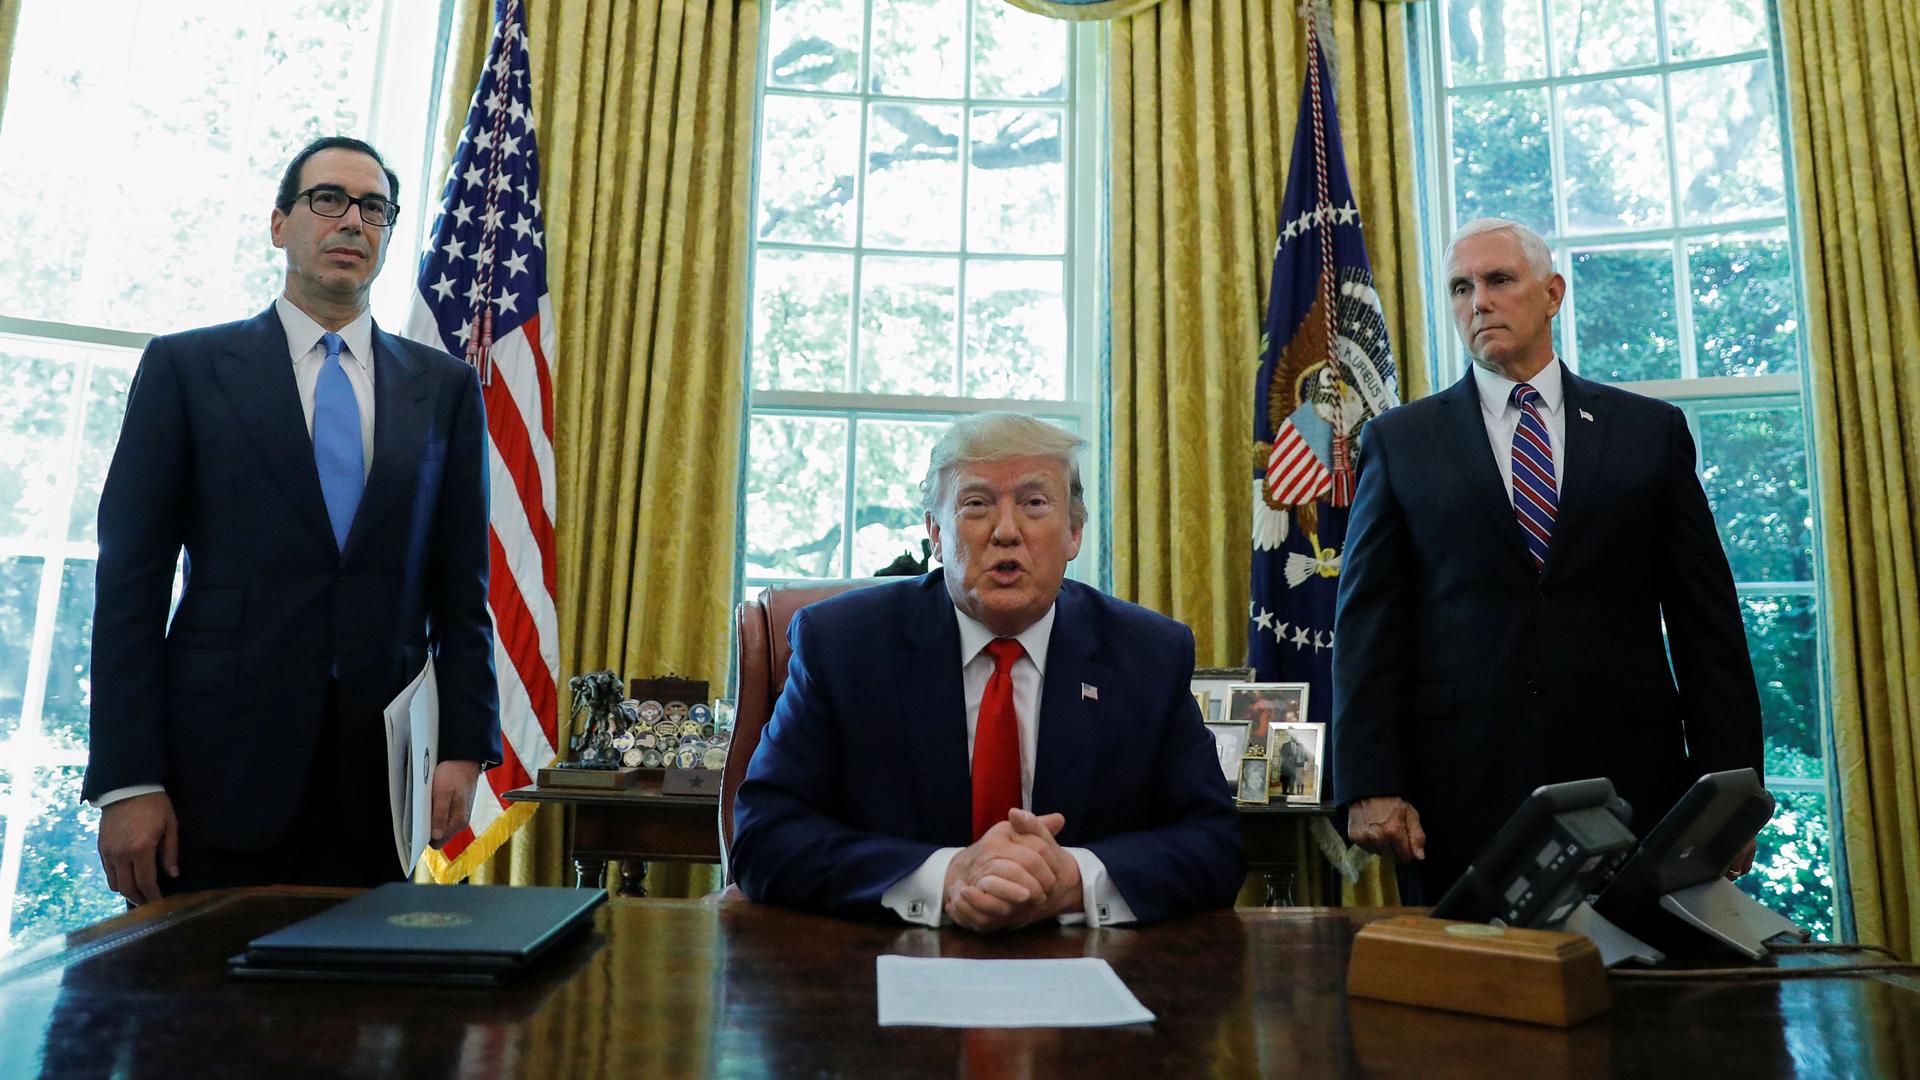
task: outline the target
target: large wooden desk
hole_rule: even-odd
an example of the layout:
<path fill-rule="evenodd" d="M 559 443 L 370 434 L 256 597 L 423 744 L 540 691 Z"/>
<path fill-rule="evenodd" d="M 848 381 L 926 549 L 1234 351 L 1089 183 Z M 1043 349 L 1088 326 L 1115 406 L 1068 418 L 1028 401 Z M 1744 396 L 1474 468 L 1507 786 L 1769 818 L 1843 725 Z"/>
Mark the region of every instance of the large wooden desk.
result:
<path fill-rule="evenodd" d="M 173 898 L 0 961 L 0 1075 L 49 1077 L 371 1077 L 590 1080 L 659 1076 L 1241 1076 L 1451 1075 L 1474 1076 L 1920 1076 L 1920 986 L 1901 978 L 1856 977 L 1778 982 L 1615 982 L 1615 1010 L 1566 1032 L 1345 998 L 1343 969 L 1354 929 L 1383 912 L 1285 908 L 1213 913 L 1142 930 L 1037 929 L 1001 938 L 842 921 L 741 904 L 619 899 L 601 911 L 592 937 L 571 943 L 522 983 L 493 991 L 362 984 L 259 984 L 230 981 L 223 965 L 250 938 L 321 910 L 347 893 L 277 888 Z M 1125 1028 L 968 1031 L 877 1027 L 873 963 L 881 953 L 967 957 L 1103 956 L 1158 1020 Z"/>
<path fill-rule="evenodd" d="M 573 817 L 568 850 L 574 862 L 577 884 L 594 887 L 604 886 L 609 861 L 622 865 L 621 896 L 644 896 L 644 863 L 652 861 L 719 863 L 718 796 L 664 796 L 656 783 L 623 790 L 607 790 L 529 786 L 505 793 L 505 801 L 545 803 L 568 807 Z M 1292 840 L 1294 823 L 1331 812 L 1327 804 L 1277 804 L 1240 806 L 1243 844 L 1249 871 L 1262 874 L 1267 881 L 1270 903 L 1293 904 L 1297 846 Z M 1321 898 L 1323 902 L 1338 902 L 1338 881 L 1329 873 L 1333 896 Z"/>

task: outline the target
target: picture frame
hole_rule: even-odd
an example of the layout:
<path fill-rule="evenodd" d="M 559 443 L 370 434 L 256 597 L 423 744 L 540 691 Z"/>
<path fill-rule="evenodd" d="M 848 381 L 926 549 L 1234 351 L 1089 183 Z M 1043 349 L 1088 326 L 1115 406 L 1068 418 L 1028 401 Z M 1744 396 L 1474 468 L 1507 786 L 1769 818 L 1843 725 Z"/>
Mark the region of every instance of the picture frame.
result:
<path fill-rule="evenodd" d="M 1236 789 L 1236 801 L 1245 804 L 1266 804 L 1270 802 L 1268 760 L 1264 757 L 1256 754 L 1240 758 Z"/>
<path fill-rule="evenodd" d="M 1223 771 L 1223 777 L 1230 786 L 1238 783 L 1240 769 L 1240 759 L 1245 756 L 1248 745 L 1248 726 L 1227 721 L 1209 722 L 1205 725 L 1213 737 L 1217 754 Z"/>
<path fill-rule="evenodd" d="M 1276 723 L 1270 730 L 1268 747 L 1270 795 L 1290 803 L 1321 803 L 1325 770 L 1325 723 Z"/>
<path fill-rule="evenodd" d="M 1247 722 L 1250 726 L 1248 745 L 1266 748 L 1271 727 L 1276 724 L 1305 722 L 1307 715 L 1309 684 L 1302 682 L 1242 682 L 1229 685 L 1227 720 Z"/>
<path fill-rule="evenodd" d="M 1248 667 L 1230 668 L 1196 668 L 1191 679 L 1190 687 L 1201 707 L 1202 718 L 1205 723 L 1217 723 L 1226 719 L 1228 690 L 1233 684 L 1249 682 L 1255 678 L 1255 669 Z"/>

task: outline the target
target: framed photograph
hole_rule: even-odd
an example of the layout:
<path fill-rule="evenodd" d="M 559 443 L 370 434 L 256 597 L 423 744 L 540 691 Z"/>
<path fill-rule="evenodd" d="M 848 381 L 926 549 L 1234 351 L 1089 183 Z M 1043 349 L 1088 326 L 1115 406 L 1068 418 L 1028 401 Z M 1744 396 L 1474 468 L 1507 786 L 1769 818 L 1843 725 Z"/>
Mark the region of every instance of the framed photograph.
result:
<path fill-rule="evenodd" d="M 1278 723 L 1270 729 L 1267 755 L 1270 763 L 1270 796 L 1291 803 L 1321 803 L 1324 773 L 1325 723 Z"/>
<path fill-rule="evenodd" d="M 1237 800 L 1242 803 L 1267 804 L 1269 800 L 1268 760 L 1260 756 L 1248 756 L 1240 759 L 1237 788 Z"/>
<path fill-rule="evenodd" d="M 1248 744 L 1248 726 L 1242 723 L 1223 722 L 1206 724 L 1213 737 L 1225 780 L 1230 784 L 1237 784 L 1239 778 L 1240 760 L 1245 754 Z"/>
<path fill-rule="evenodd" d="M 1193 696 L 1204 724 L 1209 721 L 1209 713 L 1210 695 L 1205 691 L 1195 690 Z"/>
<path fill-rule="evenodd" d="M 1202 719 L 1208 723 L 1217 723 L 1226 719 L 1228 691 L 1233 684 L 1250 682 L 1255 676 L 1254 668 L 1196 668 L 1190 684 L 1197 701 L 1201 703 Z"/>
<path fill-rule="evenodd" d="M 1309 687 L 1307 683 L 1262 683 L 1244 682 L 1231 685 L 1228 689 L 1229 697 L 1228 720 L 1250 724 L 1248 745 L 1266 747 L 1271 728 L 1277 724 L 1303 722 L 1307 716 L 1307 702 Z"/>

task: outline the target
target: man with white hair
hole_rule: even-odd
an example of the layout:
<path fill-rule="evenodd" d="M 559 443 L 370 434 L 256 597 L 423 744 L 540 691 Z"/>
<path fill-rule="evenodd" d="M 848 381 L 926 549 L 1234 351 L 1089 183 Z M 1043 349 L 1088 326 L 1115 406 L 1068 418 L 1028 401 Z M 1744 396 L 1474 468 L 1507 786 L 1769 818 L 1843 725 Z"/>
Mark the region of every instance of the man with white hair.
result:
<path fill-rule="evenodd" d="M 1334 785 L 1353 842 L 1418 868 L 1401 877 L 1409 903 L 1434 902 L 1532 789 L 1546 783 L 1604 775 L 1633 807 L 1633 829 L 1643 836 L 1701 773 L 1762 765 L 1760 710 L 1733 581 L 1695 466 L 1695 445 L 1678 407 L 1580 378 L 1555 356 L 1551 325 L 1567 290 L 1541 237 L 1517 222 L 1482 218 L 1461 228 L 1447 250 L 1446 290 L 1471 371 L 1448 390 L 1381 414 L 1364 430 L 1336 612 L 1332 741 Z M 1728 873 L 1747 870 L 1752 846 Z"/>
<path fill-rule="evenodd" d="M 1063 577 L 1079 549 L 1086 512 L 1076 454 L 1084 440 L 1031 416 L 989 412 L 956 421 L 937 443 L 922 488 L 927 528 L 943 565 L 924 577 L 850 591 L 797 612 L 788 631 L 793 651 L 787 681 L 737 794 L 731 866 L 742 891 L 757 902 L 993 932 L 1049 919 L 1098 925 L 1148 922 L 1231 903 L 1244 874 L 1236 812 L 1190 689 L 1195 646 L 1188 627 Z"/>

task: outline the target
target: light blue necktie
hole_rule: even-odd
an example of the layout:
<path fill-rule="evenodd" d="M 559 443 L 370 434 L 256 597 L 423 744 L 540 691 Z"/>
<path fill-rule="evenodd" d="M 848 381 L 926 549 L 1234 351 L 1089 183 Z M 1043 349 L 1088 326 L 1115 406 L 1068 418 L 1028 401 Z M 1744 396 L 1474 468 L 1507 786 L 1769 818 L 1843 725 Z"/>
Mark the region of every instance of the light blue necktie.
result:
<path fill-rule="evenodd" d="M 340 361 L 344 341 L 337 333 L 327 332 L 320 338 L 327 352 L 315 386 L 313 417 L 313 450 L 322 492 L 338 548 L 343 550 L 365 482 L 360 416 L 354 391 Z"/>

